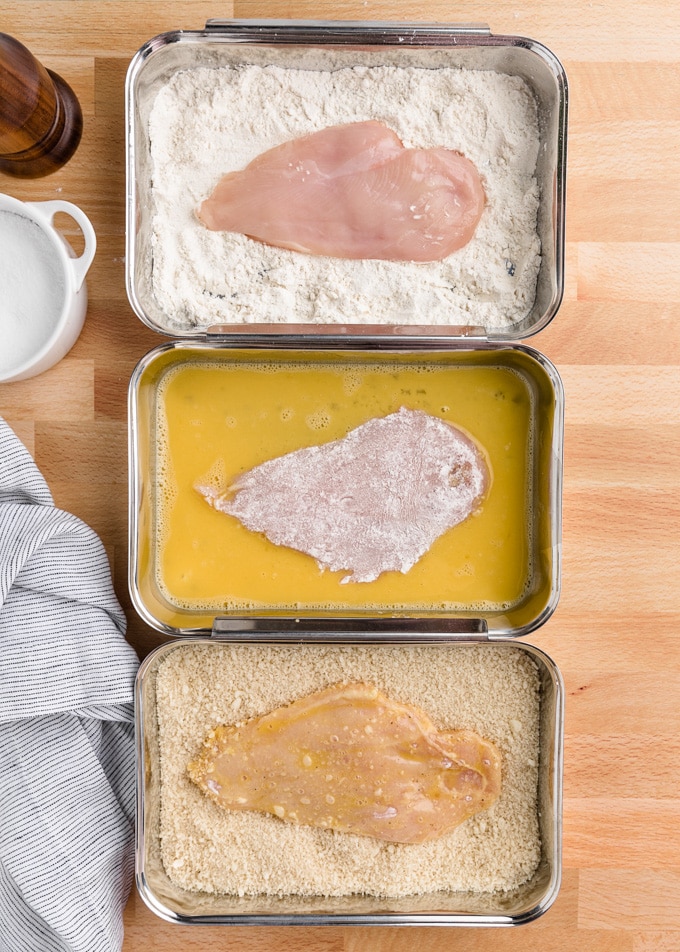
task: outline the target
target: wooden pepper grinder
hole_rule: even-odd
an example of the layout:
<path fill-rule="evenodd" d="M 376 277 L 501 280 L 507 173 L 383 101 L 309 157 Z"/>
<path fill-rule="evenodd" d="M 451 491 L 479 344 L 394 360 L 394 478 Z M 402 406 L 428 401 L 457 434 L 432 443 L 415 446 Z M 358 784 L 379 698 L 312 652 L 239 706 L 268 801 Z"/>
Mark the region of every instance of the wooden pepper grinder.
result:
<path fill-rule="evenodd" d="M 72 157 L 80 141 L 83 123 L 80 105 L 72 89 L 60 76 L 42 66 L 25 46 L 9 35 L 0 32 L 0 171 L 15 176 L 29 178 L 44 176 L 57 170 Z"/>

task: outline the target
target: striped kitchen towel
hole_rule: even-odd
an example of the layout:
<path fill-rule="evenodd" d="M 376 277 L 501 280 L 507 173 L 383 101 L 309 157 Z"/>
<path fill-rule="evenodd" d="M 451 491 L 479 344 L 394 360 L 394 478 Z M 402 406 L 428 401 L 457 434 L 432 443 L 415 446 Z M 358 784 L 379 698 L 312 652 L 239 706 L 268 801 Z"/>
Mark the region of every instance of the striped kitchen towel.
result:
<path fill-rule="evenodd" d="M 55 508 L 48 487 L 30 456 L 5 422 L 0 418 L 0 952 L 109 952 L 122 946 L 122 915 L 133 875 L 134 778 L 133 685 L 138 662 L 135 653 L 125 640 L 125 617 L 114 594 L 107 557 L 97 534 L 77 518 Z"/>

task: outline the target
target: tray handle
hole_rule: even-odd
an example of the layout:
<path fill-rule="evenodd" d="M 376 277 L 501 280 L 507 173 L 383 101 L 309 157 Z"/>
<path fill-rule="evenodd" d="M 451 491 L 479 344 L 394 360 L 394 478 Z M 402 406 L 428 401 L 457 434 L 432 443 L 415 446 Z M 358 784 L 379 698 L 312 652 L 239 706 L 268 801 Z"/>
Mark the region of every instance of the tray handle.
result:
<path fill-rule="evenodd" d="M 383 641 L 412 643 L 437 641 L 437 635 L 462 635 L 468 640 L 489 641 L 488 628 L 485 618 L 435 618 L 431 619 L 391 618 L 318 618 L 234 617 L 215 617 L 211 637 L 216 640 L 225 639 L 232 641 L 255 642 L 319 642 L 366 643 Z"/>
<path fill-rule="evenodd" d="M 274 30 L 296 37 L 298 33 L 321 30 L 332 36 L 346 36 L 357 42 L 361 42 L 363 34 L 378 35 L 401 38 L 401 42 L 407 42 L 408 38 L 416 34 L 441 35 L 459 34 L 488 36 L 491 32 L 488 23 L 460 23 L 416 22 L 405 23 L 385 21 L 334 21 L 318 20 L 240 19 L 212 18 L 206 21 L 205 30 L 213 32 L 227 31 L 241 33 L 251 33 L 255 36 Z"/>

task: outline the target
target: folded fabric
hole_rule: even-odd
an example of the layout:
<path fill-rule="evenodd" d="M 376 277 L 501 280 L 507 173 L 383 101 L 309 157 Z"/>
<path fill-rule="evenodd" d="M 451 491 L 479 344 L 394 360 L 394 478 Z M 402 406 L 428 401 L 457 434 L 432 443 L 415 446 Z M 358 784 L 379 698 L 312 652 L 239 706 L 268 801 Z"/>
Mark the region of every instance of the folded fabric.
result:
<path fill-rule="evenodd" d="M 48 487 L 25 448 L 0 417 L 0 952 L 110 952 L 122 946 L 122 913 L 130 888 L 133 870 L 134 780 L 133 687 L 138 662 L 135 653 L 125 640 L 126 619 L 113 591 L 107 556 L 96 533 L 76 517 L 55 508 Z"/>

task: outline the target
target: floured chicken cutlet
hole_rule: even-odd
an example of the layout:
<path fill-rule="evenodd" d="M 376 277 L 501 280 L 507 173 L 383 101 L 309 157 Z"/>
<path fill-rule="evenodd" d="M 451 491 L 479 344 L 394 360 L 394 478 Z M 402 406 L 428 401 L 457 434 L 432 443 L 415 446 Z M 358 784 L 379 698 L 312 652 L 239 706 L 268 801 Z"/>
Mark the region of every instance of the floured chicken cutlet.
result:
<path fill-rule="evenodd" d="M 323 568 L 350 573 L 341 582 L 371 582 L 387 571 L 407 572 L 426 553 L 438 537 L 467 518 L 480 506 L 491 480 L 483 453 L 467 435 L 449 423 L 420 411 L 403 408 L 387 417 L 371 419 L 348 433 L 344 438 L 318 446 L 305 448 L 265 462 L 242 475 L 225 493 L 212 486 L 196 485 L 197 489 L 215 509 L 235 517 L 250 530 L 263 533 L 274 544 L 290 547 L 314 557 Z"/>
<path fill-rule="evenodd" d="M 258 156 L 243 170 L 226 174 L 199 208 L 199 218 L 209 229 L 240 233 L 268 244 L 305 253 L 353 259 L 380 259 L 423 262 L 441 260 L 469 242 L 484 209 L 485 195 L 480 176 L 472 162 L 458 152 L 444 148 L 406 149 L 394 132 L 376 120 L 335 126 L 285 143 Z"/>
<path fill-rule="evenodd" d="M 477 812 L 490 808 L 501 790 L 500 755 L 493 744 L 471 731 L 438 731 L 426 713 L 414 706 L 393 701 L 371 684 L 361 683 L 329 687 L 239 726 L 219 726 L 205 740 L 201 756 L 187 767 L 190 778 L 220 806 L 233 810 L 263 811 L 290 822 L 368 836 L 396 843 L 421 843 L 445 835 Z"/>

